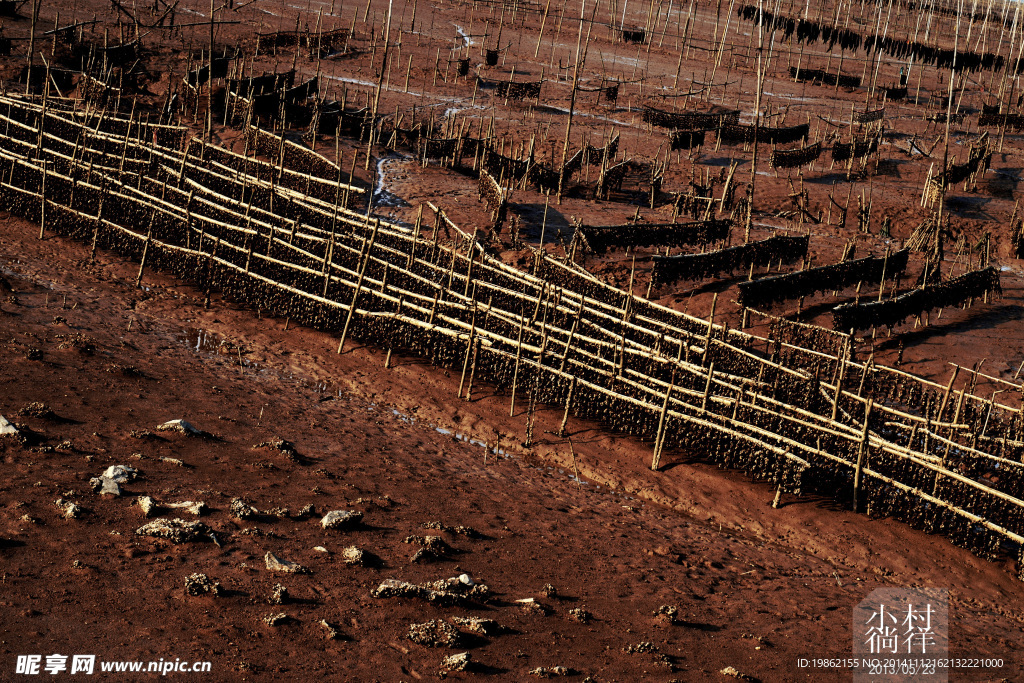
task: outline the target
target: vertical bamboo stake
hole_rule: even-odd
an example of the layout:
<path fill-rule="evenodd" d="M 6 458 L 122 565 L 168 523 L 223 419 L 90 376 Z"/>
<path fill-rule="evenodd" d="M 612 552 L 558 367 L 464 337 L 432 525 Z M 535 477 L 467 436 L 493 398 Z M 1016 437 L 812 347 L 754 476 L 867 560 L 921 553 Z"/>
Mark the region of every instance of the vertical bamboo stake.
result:
<path fill-rule="evenodd" d="M 549 12 L 551 0 L 547 0 L 540 27 L 534 58 L 537 59 L 543 36 L 546 22 Z"/>
<path fill-rule="evenodd" d="M 714 366 L 713 362 L 709 365 L 709 369 L 705 387 L 703 394 L 701 408 L 702 411 L 706 411 L 713 380 Z"/>
<path fill-rule="evenodd" d="M 360 271 L 346 318 L 338 348 L 337 353 L 341 354 L 345 343 L 350 326 L 353 317 L 367 267 L 371 258 L 371 254 L 379 226 L 379 221 L 375 226 L 367 247 L 365 256 Z"/>
<path fill-rule="evenodd" d="M 521 312 L 520 317 L 519 335 L 518 336 L 516 360 L 515 361 L 511 396 L 510 417 L 514 417 L 516 393 L 520 363 L 521 359 L 524 329 L 526 320 L 524 312 Z"/>
<path fill-rule="evenodd" d="M 381 91 L 386 73 L 388 72 L 388 68 L 390 33 L 393 0 L 389 0 L 384 39 L 383 54 L 380 73 L 377 83 L 373 103 L 370 129 L 368 135 L 368 139 L 365 169 L 369 170 L 371 149 L 374 142 L 375 125 L 379 104 Z"/>
<path fill-rule="evenodd" d="M 149 249 L 152 237 L 152 231 L 156 213 L 156 209 L 154 207 L 149 224 L 142 254 L 139 268 L 135 282 L 136 287 L 140 286 L 143 275 Z"/>
<path fill-rule="evenodd" d="M 863 464 L 868 450 L 869 424 L 869 419 L 873 404 L 873 399 L 868 399 L 865 411 L 865 416 L 860 447 L 859 448 L 855 471 L 853 497 L 853 511 L 858 513 Z"/>
<path fill-rule="evenodd" d="M 945 408 L 947 407 L 948 401 L 952 387 L 958 375 L 960 369 L 960 365 L 955 365 L 949 381 L 944 391 L 943 398 L 936 418 L 941 422 Z"/>
<path fill-rule="evenodd" d="M 567 160 L 571 129 L 578 86 L 578 81 L 580 69 L 581 53 L 585 15 L 585 6 L 586 0 L 582 0 L 581 7 L 580 22 L 576 52 L 576 61 L 574 67 L 573 84 L 570 99 L 570 105 L 568 114 L 563 148 L 560 166 L 558 171 L 559 177 L 556 199 L 560 206 L 565 177 L 565 165 Z"/>
<path fill-rule="evenodd" d="M 702 364 L 706 363 L 710 350 L 710 341 L 713 330 L 715 311 L 717 303 L 718 294 L 717 292 L 713 295 L 713 299 L 708 321 L 707 329 L 704 342 L 704 350 L 702 358 Z"/>
<path fill-rule="evenodd" d="M 28 61 L 26 77 L 26 88 L 25 93 L 27 96 L 30 92 L 32 78 L 32 74 L 34 62 L 34 48 L 35 36 L 41 0 L 36 0 L 33 4 L 29 40 Z"/>
<path fill-rule="evenodd" d="M 566 435 L 566 428 L 571 409 L 577 383 L 577 378 L 573 375 L 567 397 L 563 417 L 558 433 L 558 436 L 563 437 Z"/>
<path fill-rule="evenodd" d="M 833 403 L 831 417 L 831 421 L 836 421 L 838 412 L 838 405 L 842 390 L 842 385 L 845 374 L 851 339 L 848 336 L 838 358 L 839 367 L 837 376 L 835 394 L 833 399 Z"/>
<path fill-rule="evenodd" d="M 460 382 L 458 393 L 457 395 L 462 398 L 471 355 L 475 340 L 476 327 L 477 309 L 474 289 L 474 298 L 472 302 L 473 311 L 472 316 L 471 329 L 467 343 L 467 347 Z"/>
<path fill-rule="evenodd" d="M 467 402 L 473 400 L 471 399 L 474 384 L 475 374 L 479 357 L 481 345 L 481 338 L 477 337 L 473 354 L 473 357 L 471 365 L 468 385 L 465 399 Z"/>
<path fill-rule="evenodd" d="M 656 436 L 654 452 L 651 467 L 652 470 L 657 471 L 659 467 L 665 436 L 666 418 L 671 395 L 674 388 L 675 374 L 675 367 L 673 371 L 669 386 L 666 390 L 659 418 L 659 422 Z"/>
<path fill-rule="evenodd" d="M 41 193 L 40 192 L 41 204 L 39 240 L 43 240 L 44 236 L 46 213 L 46 204 L 47 202 L 46 193 L 47 167 L 48 163 L 45 159 L 41 160 L 42 168 Z"/>

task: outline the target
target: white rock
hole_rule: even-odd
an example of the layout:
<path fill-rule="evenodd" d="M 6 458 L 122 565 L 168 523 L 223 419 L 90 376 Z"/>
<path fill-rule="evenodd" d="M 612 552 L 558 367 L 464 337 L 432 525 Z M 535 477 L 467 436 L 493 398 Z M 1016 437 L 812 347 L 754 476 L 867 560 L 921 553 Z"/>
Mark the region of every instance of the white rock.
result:
<path fill-rule="evenodd" d="M 276 557 L 273 553 L 267 552 L 265 556 L 265 562 L 267 570 L 289 573 L 306 573 L 307 571 L 303 566 L 297 563 L 286 560 Z"/>
<path fill-rule="evenodd" d="M 358 511 L 339 510 L 335 510 L 327 513 L 321 520 L 321 524 L 324 529 L 340 529 L 349 528 L 358 524 L 363 519 L 363 513 Z"/>
<path fill-rule="evenodd" d="M 465 671 L 471 663 L 471 658 L 470 653 L 464 652 L 446 657 L 441 664 L 441 669 L 445 671 Z"/>
<path fill-rule="evenodd" d="M 117 482 L 105 476 L 96 478 L 96 476 L 89 481 L 94 491 L 101 495 L 106 494 L 116 496 L 120 496 L 122 492 Z"/>
<path fill-rule="evenodd" d="M 141 509 L 145 517 L 150 517 L 154 515 L 158 506 L 152 498 L 148 496 L 140 496 L 137 500 L 138 505 Z"/>
<path fill-rule="evenodd" d="M 348 546 L 342 552 L 342 558 L 345 563 L 351 565 L 364 565 L 366 561 L 366 555 L 364 551 L 355 546 Z"/>
<path fill-rule="evenodd" d="M 18 434 L 18 430 L 0 414 L 0 436 L 15 436 Z"/>
<path fill-rule="evenodd" d="M 105 470 L 102 476 L 111 480 L 119 484 L 129 483 L 135 481 L 139 473 L 137 469 L 128 466 L 120 465 L 112 465 Z"/>
<path fill-rule="evenodd" d="M 182 509 L 197 516 L 200 516 L 205 513 L 208 509 L 205 503 L 201 501 L 184 501 L 182 502 L 168 504 L 164 507 L 175 509 Z"/>
<path fill-rule="evenodd" d="M 157 427 L 157 431 L 175 431 L 190 436 L 204 436 L 206 433 L 200 430 L 184 419 L 175 419 L 165 422 Z"/>

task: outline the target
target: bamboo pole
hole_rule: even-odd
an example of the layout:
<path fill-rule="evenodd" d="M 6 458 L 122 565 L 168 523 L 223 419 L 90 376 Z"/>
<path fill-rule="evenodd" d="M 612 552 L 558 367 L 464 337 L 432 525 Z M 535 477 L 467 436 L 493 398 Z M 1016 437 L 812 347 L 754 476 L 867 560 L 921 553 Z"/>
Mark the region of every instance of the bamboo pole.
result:
<path fill-rule="evenodd" d="M 868 448 L 869 426 L 869 421 L 871 410 L 873 406 L 873 400 L 869 399 L 865 411 L 862 440 L 858 452 L 854 479 L 853 492 L 853 511 L 858 513 L 860 491 L 861 487 L 862 473 Z"/>
<path fill-rule="evenodd" d="M 379 226 L 379 220 L 375 225 L 372 235 L 367 245 L 366 252 L 359 274 L 347 315 L 346 320 L 339 343 L 337 353 L 341 354 L 345 343 L 358 300 L 366 270 L 370 260 L 371 254 L 378 230 Z"/>
<path fill-rule="evenodd" d="M 652 471 L 657 471 L 660 465 L 660 460 L 664 443 L 665 436 L 666 418 L 668 412 L 668 408 L 675 381 L 675 372 L 673 371 L 672 377 L 669 386 L 665 392 L 656 435 L 654 451 L 651 467 Z M 709 381 L 711 374 L 709 371 Z"/>
<path fill-rule="evenodd" d="M 561 437 L 566 437 L 566 428 L 572 406 L 577 383 L 577 378 L 573 377 L 570 386 L 567 397 L 562 421 L 557 435 Z"/>

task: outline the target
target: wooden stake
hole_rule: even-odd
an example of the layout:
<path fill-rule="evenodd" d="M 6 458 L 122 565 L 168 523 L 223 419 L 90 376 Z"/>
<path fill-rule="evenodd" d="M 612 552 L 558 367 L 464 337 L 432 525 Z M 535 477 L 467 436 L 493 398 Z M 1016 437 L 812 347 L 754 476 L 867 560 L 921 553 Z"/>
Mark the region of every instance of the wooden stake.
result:
<path fill-rule="evenodd" d="M 652 470 L 657 471 L 660 465 L 660 460 L 664 444 L 665 436 L 666 418 L 672 392 L 674 388 L 675 374 L 675 367 L 673 371 L 669 386 L 666 390 L 659 418 L 659 422 L 656 436 L 654 452 L 651 467 Z"/>
<path fill-rule="evenodd" d="M 853 498 L 853 511 L 858 512 L 861 483 L 862 471 L 868 448 L 869 426 L 869 419 L 873 404 L 873 399 L 869 399 L 865 411 L 865 415 L 862 434 L 861 443 L 859 448 L 855 471 Z"/>

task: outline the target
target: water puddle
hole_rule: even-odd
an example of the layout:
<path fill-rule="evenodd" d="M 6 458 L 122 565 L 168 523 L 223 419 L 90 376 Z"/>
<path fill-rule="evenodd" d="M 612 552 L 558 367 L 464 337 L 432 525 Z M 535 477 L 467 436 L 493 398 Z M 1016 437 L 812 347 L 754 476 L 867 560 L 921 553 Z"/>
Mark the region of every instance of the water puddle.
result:
<path fill-rule="evenodd" d="M 406 161 L 411 158 L 394 152 L 389 152 L 386 156 L 379 158 L 377 162 L 377 173 L 376 186 L 371 199 L 371 207 L 389 207 L 393 208 L 404 207 L 410 206 L 406 201 L 387 190 L 385 186 L 386 178 L 385 168 L 387 164 L 397 161 Z"/>

